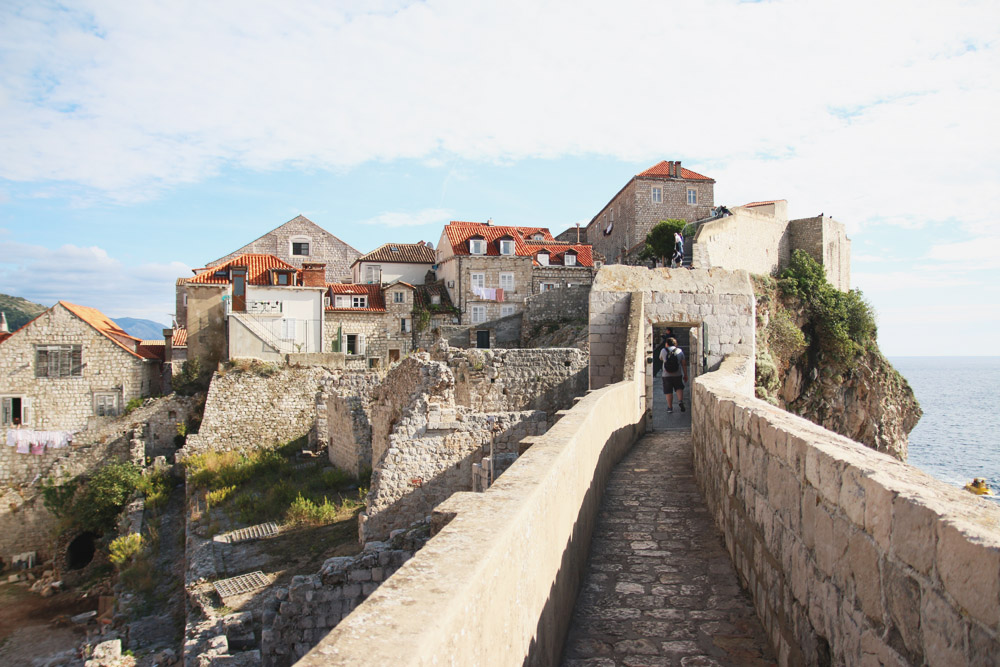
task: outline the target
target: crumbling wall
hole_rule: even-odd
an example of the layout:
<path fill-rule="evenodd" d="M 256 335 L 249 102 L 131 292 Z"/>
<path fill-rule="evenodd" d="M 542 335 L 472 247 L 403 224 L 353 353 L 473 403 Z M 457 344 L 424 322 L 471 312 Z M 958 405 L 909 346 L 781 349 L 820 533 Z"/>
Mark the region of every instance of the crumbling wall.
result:
<path fill-rule="evenodd" d="M 327 449 L 330 462 L 356 476 L 372 466 L 372 436 L 371 415 L 372 395 L 383 377 L 374 373 L 343 374 L 338 379 L 330 379 L 324 385 L 324 390 L 318 397 L 317 411 L 316 442 L 312 443 L 315 450 Z"/>
<path fill-rule="evenodd" d="M 370 542 L 361 554 L 351 557 L 336 557 L 328 559 L 316 575 L 294 576 L 290 586 L 275 589 L 273 599 L 262 614 L 261 655 L 263 667 L 287 667 L 303 656 L 383 582 L 415 553 L 428 540 L 428 532 L 426 526 L 393 538 L 392 543 Z"/>

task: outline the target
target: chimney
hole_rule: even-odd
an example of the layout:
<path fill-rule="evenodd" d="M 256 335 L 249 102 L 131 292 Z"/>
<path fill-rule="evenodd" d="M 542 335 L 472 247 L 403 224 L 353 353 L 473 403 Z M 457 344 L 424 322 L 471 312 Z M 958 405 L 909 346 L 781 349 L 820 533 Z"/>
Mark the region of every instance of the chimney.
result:
<path fill-rule="evenodd" d="M 577 244 L 581 243 L 580 242 L 580 224 L 578 221 L 576 224 L 576 230 Z"/>
<path fill-rule="evenodd" d="M 165 345 L 164 358 L 164 363 L 171 363 L 172 357 L 172 349 L 173 345 L 172 342 L 174 331 L 171 327 L 170 329 L 162 329 L 162 334 L 164 338 Z"/>
<path fill-rule="evenodd" d="M 682 178 L 681 161 L 677 161 L 674 163 L 675 167 L 675 176 L 678 178 Z"/>
<path fill-rule="evenodd" d="M 0 333 L 10 333 L 4 311 L 0 311 Z"/>
<path fill-rule="evenodd" d="M 493 225 L 493 221 L 492 217 L 488 219 L 486 223 L 487 226 L 491 226 Z"/>
<path fill-rule="evenodd" d="M 325 274 L 326 263 L 304 262 L 302 270 L 303 272 L 303 278 L 302 285 L 308 287 L 326 287 Z"/>

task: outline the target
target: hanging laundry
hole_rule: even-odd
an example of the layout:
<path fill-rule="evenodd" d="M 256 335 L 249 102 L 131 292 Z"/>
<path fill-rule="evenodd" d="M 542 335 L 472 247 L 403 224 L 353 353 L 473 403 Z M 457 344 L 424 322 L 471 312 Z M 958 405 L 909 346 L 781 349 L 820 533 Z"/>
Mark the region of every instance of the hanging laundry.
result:
<path fill-rule="evenodd" d="M 43 455 L 45 452 L 45 444 L 40 442 L 36 443 L 32 443 L 30 446 L 30 453 L 33 455 Z"/>

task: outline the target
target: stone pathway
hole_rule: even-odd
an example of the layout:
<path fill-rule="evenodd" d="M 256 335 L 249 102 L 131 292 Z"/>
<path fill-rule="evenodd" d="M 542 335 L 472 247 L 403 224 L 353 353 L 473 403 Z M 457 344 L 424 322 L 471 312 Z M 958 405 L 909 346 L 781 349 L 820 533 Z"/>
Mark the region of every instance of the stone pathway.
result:
<path fill-rule="evenodd" d="M 563 667 L 632 667 L 736 665 L 772 665 L 776 663 L 747 593 L 740 587 L 724 543 L 709 514 L 694 480 L 689 430 L 657 431 L 640 439 L 613 472 L 606 489 L 591 546 L 591 552 L 563 653 Z"/>

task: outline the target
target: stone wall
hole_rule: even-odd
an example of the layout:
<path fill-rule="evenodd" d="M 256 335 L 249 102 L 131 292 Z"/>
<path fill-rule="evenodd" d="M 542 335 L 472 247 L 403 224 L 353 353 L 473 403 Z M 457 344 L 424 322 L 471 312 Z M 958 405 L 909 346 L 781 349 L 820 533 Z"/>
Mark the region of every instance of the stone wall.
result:
<path fill-rule="evenodd" d="M 623 347 L 631 289 L 643 295 L 646 326 L 646 355 L 651 361 L 653 346 L 651 337 L 652 325 L 659 324 L 697 328 L 698 348 L 689 353 L 689 363 L 695 364 L 695 370 L 716 368 L 723 358 L 732 354 L 753 354 L 755 342 L 755 298 L 748 274 L 744 271 L 667 269 L 650 269 L 617 265 L 602 267 L 590 295 L 590 387 L 597 388 L 623 379 L 625 359 Z M 652 378 L 650 374 L 648 390 L 652 392 Z"/>
<path fill-rule="evenodd" d="M 340 310 L 336 311 L 327 310 L 324 314 L 323 337 L 328 351 L 332 350 L 337 338 L 338 330 L 342 330 L 342 343 L 341 352 L 345 353 L 347 349 L 347 334 L 364 335 L 366 349 L 362 355 L 345 355 L 345 367 L 357 370 L 364 370 L 370 368 L 369 358 L 378 358 L 384 365 L 388 352 L 386 328 L 391 320 L 385 312 L 367 312 L 351 313 Z"/>
<path fill-rule="evenodd" d="M 472 325 L 467 324 L 463 325 L 446 324 L 438 326 L 438 335 L 446 339 L 450 347 L 457 348 L 475 348 L 477 344 L 477 331 L 488 330 L 490 333 L 490 347 L 506 348 L 519 347 L 522 336 L 522 313 L 518 312 L 512 315 Z"/>
<path fill-rule="evenodd" d="M 189 284 L 185 286 L 187 297 L 187 359 L 199 359 L 203 373 L 213 371 L 221 360 L 228 359 L 228 347 L 226 335 L 226 317 L 222 297 L 230 290 L 228 285 Z"/>
<path fill-rule="evenodd" d="M 202 424 L 198 434 L 188 436 L 183 452 L 187 456 L 209 451 L 253 449 L 281 444 L 310 434 L 317 419 L 316 397 L 323 389 L 323 381 L 333 375 L 330 370 L 320 367 L 305 367 L 301 368 L 255 363 L 244 368 L 236 367 L 215 373 L 208 392 Z"/>
<path fill-rule="evenodd" d="M 532 292 L 532 258 L 520 256 L 483 256 L 459 256 L 451 261 L 459 263 L 458 281 L 454 290 L 449 289 L 449 293 L 453 296 L 452 301 L 461 308 L 461 324 L 472 324 L 472 313 L 471 308 L 472 304 L 485 306 L 487 321 L 501 318 L 501 307 L 505 304 L 521 304 Z M 484 273 L 485 288 L 500 288 L 499 273 L 514 273 L 514 290 L 504 290 L 504 303 L 484 300 L 472 292 L 470 273 Z M 455 294 L 460 299 L 454 299 Z"/>
<path fill-rule="evenodd" d="M 545 283 L 556 286 L 548 289 L 560 289 L 592 284 L 595 272 L 594 267 L 584 266 L 574 266 L 551 265 L 547 266 L 535 266 L 531 275 L 532 282 L 531 295 L 538 295 L 542 293 L 541 285 Z"/>
<path fill-rule="evenodd" d="M 560 325 L 573 321 L 587 321 L 589 309 L 590 282 L 588 284 L 548 291 L 533 295 L 526 300 L 521 327 L 521 342 L 532 336 L 542 327 L 548 325 Z"/>
<path fill-rule="evenodd" d="M 731 215 L 704 223 L 699 226 L 692 245 L 692 267 L 699 268 L 723 267 L 732 270 L 741 269 L 761 275 L 776 275 L 778 271 L 788 265 L 790 254 L 790 236 L 788 232 L 789 224 L 787 218 L 770 215 L 751 209 L 734 207 Z"/>
<path fill-rule="evenodd" d="M 992 664 L 1000 648 L 1000 509 L 995 504 L 934 479 L 916 469 L 752 397 L 753 366 L 752 357 L 727 360 L 717 372 L 695 380 L 692 430 L 696 476 L 740 574 L 754 598 L 756 609 L 776 647 L 780 664 Z"/>
<path fill-rule="evenodd" d="M 456 493 L 434 511 L 432 525 L 440 528 L 433 538 L 297 664 L 306 667 L 338 665 L 417 665 L 445 661 L 465 665 L 558 665 L 605 480 L 619 459 L 645 429 L 647 416 L 641 337 L 642 299 L 635 299 L 632 335 L 625 346 L 632 351 L 629 380 L 588 393 L 533 445 L 484 493 Z"/>
<path fill-rule="evenodd" d="M 146 396 L 159 389 L 159 365 L 151 361 L 146 361 L 129 352 L 81 320 L 58 303 L 17 331 L 0 346 L 0 377 L 4 378 L 0 391 L 5 396 L 19 397 L 24 405 L 24 426 L 32 429 L 77 431 L 86 427 L 95 414 L 95 394 L 114 394 L 120 411 L 130 399 Z M 81 345 L 82 368 L 79 376 L 63 377 L 36 377 L 36 348 L 40 345 Z M 6 429 L 0 429 L 0 433 L 6 441 Z"/>
<path fill-rule="evenodd" d="M 370 412 L 373 392 L 382 380 L 382 375 L 374 373 L 345 373 L 324 382 L 324 390 L 317 396 L 317 411 L 316 440 L 310 443 L 314 450 L 327 448 L 330 462 L 356 476 L 360 476 L 365 469 L 372 467 L 371 440 L 372 436 Z"/>
<path fill-rule="evenodd" d="M 328 559 L 317 574 L 294 576 L 290 586 L 277 588 L 273 599 L 262 614 L 261 655 L 263 667 L 286 667 L 302 657 L 334 627 L 346 617 L 418 550 L 426 542 L 428 534 L 425 526 L 394 538 L 390 543 L 374 542 L 367 545 L 363 553 L 352 557 L 336 557 Z"/>
<path fill-rule="evenodd" d="M 844 225 L 827 216 L 820 215 L 810 218 L 792 220 L 789 224 L 792 249 L 801 249 L 807 252 L 824 267 L 827 280 L 836 288 L 845 291 L 850 290 L 850 241 L 847 237 Z"/>

